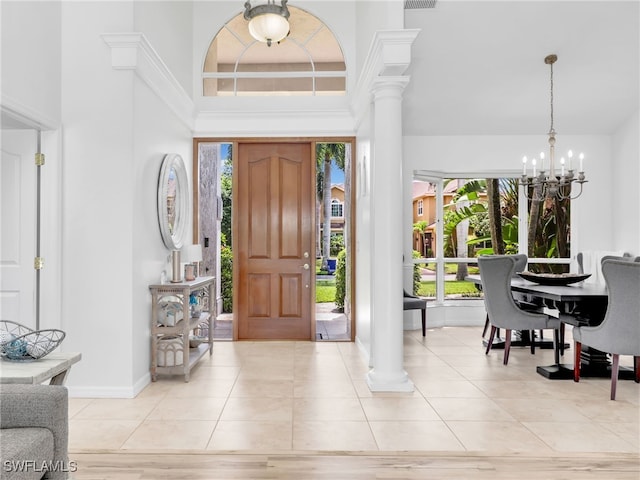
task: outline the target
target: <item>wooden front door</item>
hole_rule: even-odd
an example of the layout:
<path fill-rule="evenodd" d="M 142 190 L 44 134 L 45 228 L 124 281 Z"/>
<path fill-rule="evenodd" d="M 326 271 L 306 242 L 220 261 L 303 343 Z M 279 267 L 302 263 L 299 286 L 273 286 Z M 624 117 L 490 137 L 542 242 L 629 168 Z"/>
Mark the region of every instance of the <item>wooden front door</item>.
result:
<path fill-rule="evenodd" d="M 238 327 L 238 339 L 312 339 L 312 298 L 315 267 L 313 231 L 315 181 L 312 175 L 312 149 L 310 143 L 242 143 L 238 145 L 237 188 L 234 216 L 237 220 L 234 259 L 237 264 L 237 297 L 236 320 Z"/>

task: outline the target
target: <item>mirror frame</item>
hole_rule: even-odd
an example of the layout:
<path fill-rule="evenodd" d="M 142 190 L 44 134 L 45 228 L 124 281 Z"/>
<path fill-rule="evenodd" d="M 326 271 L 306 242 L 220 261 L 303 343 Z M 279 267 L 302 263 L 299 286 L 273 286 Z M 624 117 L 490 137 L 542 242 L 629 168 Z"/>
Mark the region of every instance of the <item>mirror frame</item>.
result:
<path fill-rule="evenodd" d="M 178 250 L 182 247 L 188 227 L 190 207 L 189 189 L 186 168 L 183 159 L 179 154 L 172 153 L 166 154 L 163 160 L 158 181 L 158 196 L 157 201 L 159 226 L 162 238 L 166 247 L 171 250 Z M 172 171 L 175 171 L 176 183 L 175 217 L 173 229 L 170 226 L 167 206 L 167 202 L 169 191 L 169 179 Z"/>

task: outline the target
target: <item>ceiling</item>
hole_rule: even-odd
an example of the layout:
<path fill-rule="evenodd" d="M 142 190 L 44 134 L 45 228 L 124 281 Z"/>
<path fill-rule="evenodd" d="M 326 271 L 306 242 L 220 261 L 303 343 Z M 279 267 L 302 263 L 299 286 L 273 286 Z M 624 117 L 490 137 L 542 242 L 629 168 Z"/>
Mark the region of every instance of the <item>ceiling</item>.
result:
<path fill-rule="evenodd" d="M 434 8 L 405 10 L 405 29 L 421 28 L 413 47 L 412 65 L 407 72 L 411 79 L 404 96 L 403 130 L 405 135 L 491 135 L 546 134 L 550 125 L 550 71 L 543 59 L 552 52 L 559 57 L 554 66 L 554 125 L 558 134 L 611 134 L 639 108 L 640 72 L 640 4 L 637 0 L 617 1 L 480 1 L 438 0 Z"/>
<path fill-rule="evenodd" d="M 546 134 L 550 124 L 549 68 L 543 59 L 552 52 L 559 56 L 554 68 L 554 125 L 558 134 L 611 134 L 639 108 L 640 72 L 640 0 L 556 0 L 552 1 L 496 0 L 437 0 L 434 8 L 405 9 L 405 29 L 421 29 L 413 45 L 413 61 L 407 73 L 412 79 L 404 93 L 403 130 L 405 135 L 493 135 Z M 26 124 L 3 113 L 1 120 L 3 128 L 26 128 Z M 418 6 L 434 4 L 433 0 L 415 1 Z"/>

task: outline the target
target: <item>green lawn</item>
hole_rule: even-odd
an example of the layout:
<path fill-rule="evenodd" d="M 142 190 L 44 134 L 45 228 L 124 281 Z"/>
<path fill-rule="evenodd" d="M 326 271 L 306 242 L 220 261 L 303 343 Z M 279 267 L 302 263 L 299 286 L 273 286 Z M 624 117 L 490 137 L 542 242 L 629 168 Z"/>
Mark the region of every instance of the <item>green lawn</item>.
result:
<path fill-rule="evenodd" d="M 445 281 L 445 295 L 461 295 L 465 297 L 477 297 L 481 294 L 477 289 L 474 283 L 465 281 Z M 422 281 L 418 291 L 418 295 L 426 297 L 435 297 L 436 293 L 436 286 L 435 281 Z"/>
<path fill-rule="evenodd" d="M 445 295 L 460 295 L 464 297 L 477 297 L 481 294 L 476 288 L 474 283 L 463 281 L 447 281 L 445 284 Z M 331 280 L 318 280 L 316 284 L 316 303 L 320 303 L 333 302 L 335 298 L 335 281 Z M 436 291 L 435 281 L 422 281 L 419 290 L 419 295 L 426 297 L 435 297 Z"/>
<path fill-rule="evenodd" d="M 335 301 L 335 295 L 336 289 L 335 284 L 335 280 L 318 280 L 316 283 L 316 303 L 329 303 Z"/>

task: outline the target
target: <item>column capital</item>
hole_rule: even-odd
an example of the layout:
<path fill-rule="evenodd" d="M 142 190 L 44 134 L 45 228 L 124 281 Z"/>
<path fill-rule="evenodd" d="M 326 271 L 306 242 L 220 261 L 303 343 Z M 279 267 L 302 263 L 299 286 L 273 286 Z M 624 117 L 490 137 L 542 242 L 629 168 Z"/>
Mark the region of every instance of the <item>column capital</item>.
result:
<path fill-rule="evenodd" d="M 404 90 L 409 83 L 410 78 L 406 76 L 393 76 L 389 77 L 379 77 L 374 80 L 371 85 L 371 92 L 373 95 L 374 100 L 387 97 L 396 97 L 400 99 Z"/>
<path fill-rule="evenodd" d="M 420 31 L 419 29 L 407 29 L 405 30 L 397 30 L 379 31 L 375 33 L 371 45 L 360 74 L 353 97 L 352 108 L 356 117 L 356 125 L 361 122 L 370 103 L 373 84 L 380 79 L 403 77 L 411 62 L 411 47 Z"/>

